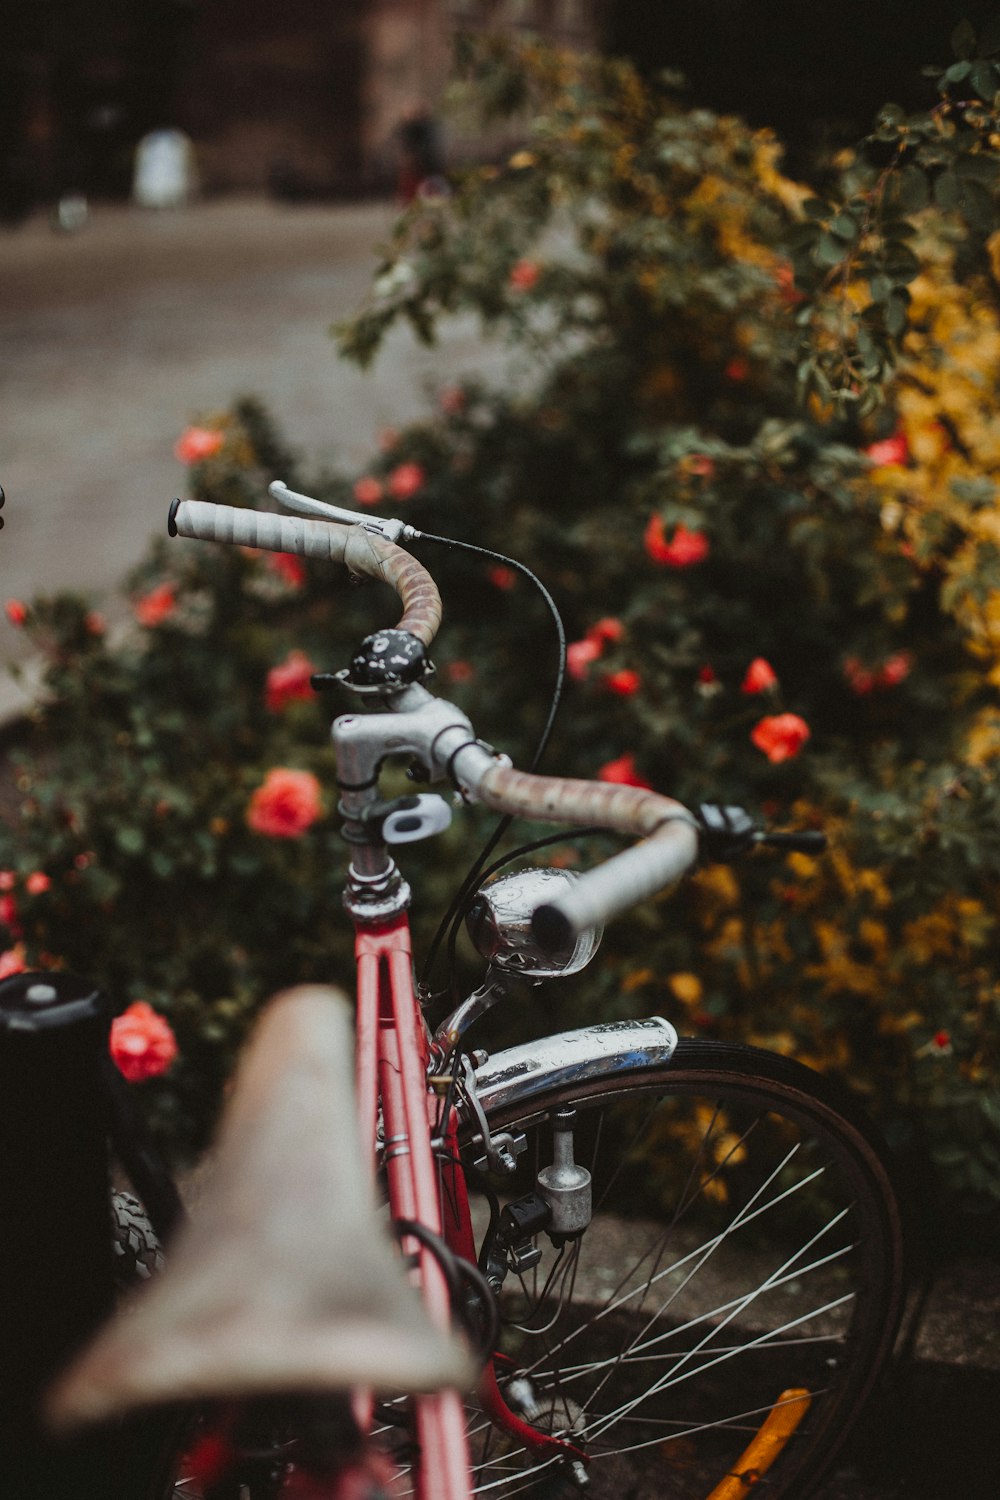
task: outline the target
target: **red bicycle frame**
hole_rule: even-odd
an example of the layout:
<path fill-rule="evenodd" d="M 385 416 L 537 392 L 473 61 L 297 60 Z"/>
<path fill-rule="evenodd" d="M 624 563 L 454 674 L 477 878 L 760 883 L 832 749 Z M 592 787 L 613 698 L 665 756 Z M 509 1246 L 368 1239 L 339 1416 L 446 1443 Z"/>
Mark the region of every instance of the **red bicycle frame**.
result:
<path fill-rule="evenodd" d="M 405 911 L 381 924 L 357 927 L 355 950 L 357 964 L 356 1083 L 361 1140 L 376 1141 L 380 1104 L 390 1213 L 394 1219 L 416 1221 L 444 1240 L 456 1254 L 475 1264 L 476 1253 L 464 1176 L 458 1164 L 455 1118 L 445 1121 L 445 1140 L 453 1165 L 438 1163 L 431 1141 L 439 1127 L 440 1102 L 428 1087 L 429 1046 L 413 983 L 409 925 Z M 416 1398 L 416 1434 L 420 1450 L 416 1488 L 417 1500 L 471 1500 L 471 1484 L 465 1412 L 457 1391 Z M 533 1451 L 553 1459 L 562 1456 L 583 1457 L 576 1448 L 525 1423 L 508 1406 L 500 1390 L 491 1359 L 483 1374 L 479 1395 L 483 1410 L 493 1423 Z M 404 1236 L 404 1250 L 416 1254 L 422 1294 L 432 1320 L 447 1332 L 452 1311 L 449 1289 L 439 1261 L 426 1244 Z"/>
<path fill-rule="evenodd" d="M 444 1230 L 435 1157 L 430 1143 L 436 1120 L 436 1100 L 427 1087 L 428 1050 L 426 1036 L 413 985 L 409 926 L 405 912 L 384 925 L 359 929 L 356 940 L 358 979 L 357 1040 L 357 1094 L 362 1140 L 376 1141 L 379 1102 L 382 1110 L 383 1140 L 390 1210 L 394 1219 L 417 1221 L 440 1238 Z M 459 1394 L 451 1390 L 416 1400 L 416 1433 L 420 1451 L 416 1492 L 419 1500 L 468 1500 L 471 1494 L 464 1408 Z M 432 1251 L 412 1238 L 403 1245 L 417 1254 L 422 1294 L 433 1322 L 446 1331 L 450 1324 L 450 1296 L 442 1268 Z M 463 1214 L 469 1223 L 463 1182 L 461 1186 Z"/>

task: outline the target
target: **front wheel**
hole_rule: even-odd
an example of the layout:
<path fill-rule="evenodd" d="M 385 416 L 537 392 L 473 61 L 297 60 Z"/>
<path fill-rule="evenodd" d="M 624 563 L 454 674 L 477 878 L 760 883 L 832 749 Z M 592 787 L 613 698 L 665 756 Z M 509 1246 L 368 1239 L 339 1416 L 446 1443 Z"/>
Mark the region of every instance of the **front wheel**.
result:
<path fill-rule="evenodd" d="M 577 1493 L 573 1463 L 586 1465 L 590 1500 L 742 1500 L 759 1486 L 770 1497 L 804 1495 L 828 1468 L 860 1411 L 892 1349 L 904 1295 L 900 1223 L 887 1165 L 871 1127 L 830 1081 L 793 1061 L 751 1048 L 696 1040 L 680 1042 L 670 1062 L 640 1073 L 617 1071 L 518 1105 L 515 1099 L 489 1118 L 490 1130 L 523 1131 L 528 1141 L 513 1179 L 486 1183 L 484 1197 L 512 1201 L 534 1190 L 538 1171 L 552 1162 L 551 1118 L 556 1110 L 575 1109 L 573 1155 L 592 1174 L 593 1219 L 579 1238 L 556 1243 L 544 1232 L 534 1242 L 542 1256 L 530 1270 L 509 1271 L 500 1301 L 503 1334 L 496 1371 L 507 1405 L 530 1426 L 558 1436 L 562 1447 L 539 1448 L 494 1425 L 482 1408 L 469 1414 L 476 1495 L 541 1497 Z"/>

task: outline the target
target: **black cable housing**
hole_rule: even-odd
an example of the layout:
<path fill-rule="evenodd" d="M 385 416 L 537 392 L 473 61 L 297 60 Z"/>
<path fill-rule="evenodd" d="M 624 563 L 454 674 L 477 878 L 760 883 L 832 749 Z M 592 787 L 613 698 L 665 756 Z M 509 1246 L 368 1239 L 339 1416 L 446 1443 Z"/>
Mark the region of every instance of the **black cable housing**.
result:
<path fill-rule="evenodd" d="M 538 591 L 544 600 L 554 623 L 558 642 L 558 657 L 556 677 L 546 721 L 528 768 L 529 773 L 535 771 L 548 744 L 564 690 L 566 667 L 566 641 L 565 630 L 558 608 L 549 591 L 533 571 L 521 562 L 496 551 L 466 542 L 421 532 L 418 539 L 457 550 L 468 551 L 514 569 L 527 579 Z M 499 819 L 482 850 L 456 891 L 432 939 L 420 975 L 420 989 L 429 988 L 429 977 L 441 946 L 446 937 L 449 966 L 448 989 L 452 984 L 455 946 L 460 925 L 468 905 L 479 885 L 484 865 L 514 820 L 510 814 Z"/>

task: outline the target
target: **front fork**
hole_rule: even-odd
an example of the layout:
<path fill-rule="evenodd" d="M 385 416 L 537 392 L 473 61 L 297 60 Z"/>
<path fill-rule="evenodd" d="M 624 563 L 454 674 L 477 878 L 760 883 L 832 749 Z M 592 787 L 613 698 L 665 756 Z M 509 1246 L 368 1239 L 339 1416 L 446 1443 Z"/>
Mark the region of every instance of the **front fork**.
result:
<path fill-rule="evenodd" d="M 358 975 L 357 1049 L 357 1091 L 362 1139 L 376 1140 L 381 1101 L 383 1149 L 391 1217 L 417 1221 L 445 1241 L 453 1252 L 475 1265 L 477 1257 L 464 1172 L 459 1161 L 456 1112 L 446 1120 L 442 1154 L 436 1158 L 431 1142 L 438 1125 L 439 1101 L 426 1085 L 430 1058 L 428 1040 L 414 991 L 408 923 L 404 913 L 381 926 L 358 929 L 356 940 Z M 420 1457 L 419 1500 L 468 1500 L 470 1480 L 464 1409 L 457 1392 L 447 1391 L 415 1401 Z M 485 1412 L 495 1425 L 542 1459 L 580 1462 L 584 1456 L 577 1448 L 528 1424 L 510 1408 L 499 1385 L 493 1358 L 484 1369 L 478 1394 Z M 423 1295 L 432 1319 L 443 1329 L 451 1325 L 449 1289 L 437 1257 L 426 1245 L 404 1238 L 404 1248 L 416 1255 Z"/>

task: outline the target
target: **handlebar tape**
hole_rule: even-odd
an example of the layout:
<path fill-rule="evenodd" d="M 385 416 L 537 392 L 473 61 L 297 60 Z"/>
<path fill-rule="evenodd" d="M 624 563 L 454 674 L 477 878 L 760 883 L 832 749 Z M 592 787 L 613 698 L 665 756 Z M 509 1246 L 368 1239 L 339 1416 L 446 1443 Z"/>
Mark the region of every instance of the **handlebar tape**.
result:
<path fill-rule="evenodd" d="M 476 788 L 479 799 L 495 810 L 535 819 L 580 826 L 595 825 L 628 834 L 646 835 L 640 842 L 582 875 L 565 894 L 535 911 L 533 922 L 535 934 L 546 947 L 560 946 L 570 935 L 607 920 L 678 880 L 699 856 L 699 828 L 691 813 L 679 802 L 644 789 L 597 782 L 536 776 L 495 764 L 486 771 Z"/>
<path fill-rule="evenodd" d="M 442 610 L 440 596 L 433 580 L 419 562 L 403 549 L 360 526 L 342 527 L 328 522 L 186 499 L 170 507 L 169 534 L 306 556 L 345 565 L 353 573 L 371 577 L 391 585 L 405 609 L 397 627 L 414 635 L 429 647 L 440 625 Z"/>

